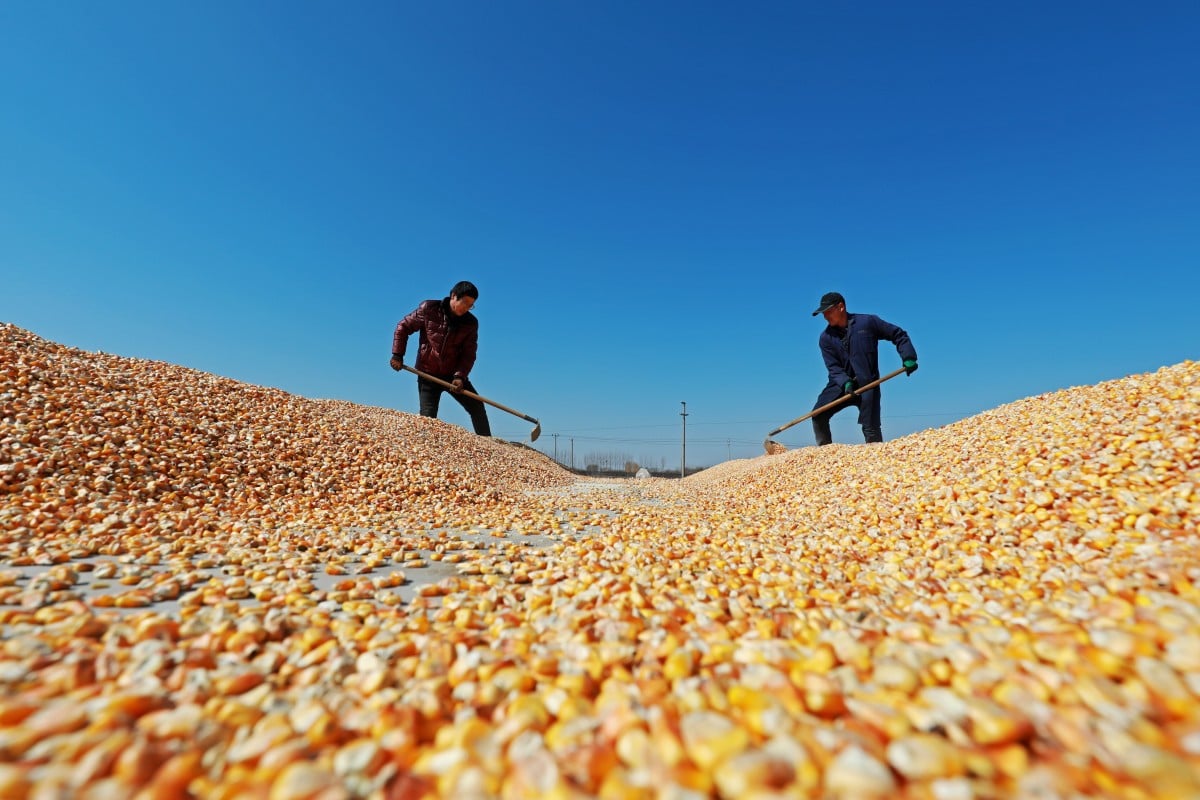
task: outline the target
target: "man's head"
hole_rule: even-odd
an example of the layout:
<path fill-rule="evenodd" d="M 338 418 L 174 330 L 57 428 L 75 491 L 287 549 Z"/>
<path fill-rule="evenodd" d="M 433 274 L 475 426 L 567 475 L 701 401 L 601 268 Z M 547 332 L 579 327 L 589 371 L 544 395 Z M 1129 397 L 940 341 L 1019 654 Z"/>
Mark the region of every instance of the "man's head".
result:
<path fill-rule="evenodd" d="M 818 308 L 812 313 L 813 317 L 821 313 L 827 322 L 836 327 L 845 327 L 848 316 L 846 311 L 844 298 L 839 292 L 828 292 L 822 296 Z"/>
<path fill-rule="evenodd" d="M 450 307 L 453 314 L 461 316 L 469 312 L 478 298 L 478 289 L 474 284 L 468 281 L 459 281 L 450 291 Z"/>

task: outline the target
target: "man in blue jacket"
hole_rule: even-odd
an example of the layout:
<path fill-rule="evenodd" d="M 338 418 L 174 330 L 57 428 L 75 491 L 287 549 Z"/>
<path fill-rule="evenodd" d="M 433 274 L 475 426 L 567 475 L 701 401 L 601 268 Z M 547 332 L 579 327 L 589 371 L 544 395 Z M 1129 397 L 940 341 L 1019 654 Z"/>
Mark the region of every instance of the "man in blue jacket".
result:
<path fill-rule="evenodd" d="M 907 333 L 902 329 L 874 315 L 847 312 L 843 296 L 835 291 L 823 295 L 814 315 L 822 314 L 828 324 L 819 337 L 819 345 L 828 373 L 828 383 L 819 395 L 814 410 L 879 378 L 878 341 L 883 340 L 892 342 L 898 351 L 907 375 L 917 370 L 917 355 Z M 812 418 L 815 439 L 818 446 L 832 444 L 830 421 L 835 413 L 850 406 L 859 407 L 859 420 L 866 443 L 883 442 L 880 418 L 880 387 L 875 387 L 850 399 L 843 404 Z"/>
<path fill-rule="evenodd" d="M 415 332 L 420 332 L 415 368 L 455 386 L 457 390 L 450 395 L 469 413 L 476 435 L 491 436 L 489 420 L 483 402 L 459 393 L 458 388 L 476 392 L 468 377 L 476 359 L 478 340 L 478 320 L 470 311 L 478 297 L 478 289 L 470 281 L 461 281 L 452 288 L 449 296 L 439 300 L 426 300 L 399 322 L 395 329 L 390 364 L 395 371 L 403 367 L 408 337 Z M 437 418 L 443 387 L 423 378 L 418 378 L 420 415 Z"/>

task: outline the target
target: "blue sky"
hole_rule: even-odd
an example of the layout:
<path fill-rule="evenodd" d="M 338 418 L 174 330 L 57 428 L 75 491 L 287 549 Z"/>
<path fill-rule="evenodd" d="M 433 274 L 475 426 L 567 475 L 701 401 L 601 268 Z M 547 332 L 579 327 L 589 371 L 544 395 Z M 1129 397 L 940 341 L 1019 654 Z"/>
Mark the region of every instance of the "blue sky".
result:
<path fill-rule="evenodd" d="M 1026 396 L 1131 375 L 1200 356 L 1200 4 L 1036 3 L 377 2 L 17 3 L 0 5 L 0 318 L 67 345 L 174 363 L 315 398 L 337 398 L 416 413 L 415 379 L 387 368 L 393 326 L 410 309 L 466 278 L 480 286 L 481 351 L 472 379 L 482 394 L 542 420 L 541 448 L 582 463 L 588 453 L 614 453 L 677 469 L 686 400 L 689 466 L 760 454 L 766 432 L 808 411 L 825 381 L 812 311 L 823 291 L 842 291 L 851 311 L 873 312 L 907 329 L 920 353 L 920 371 L 885 386 L 882 415 L 887 439 L 942 425 Z M 496 434 L 524 439 L 531 424 L 491 408 Z M 834 418 L 835 441 L 861 442 L 853 411 Z M 813 443 L 805 422 L 777 437 L 791 447 Z M 442 418 L 467 427 L 467 415 L 447 399 Z M 880 361 L 890 371 L 899 359 L 885 342 Z"/>

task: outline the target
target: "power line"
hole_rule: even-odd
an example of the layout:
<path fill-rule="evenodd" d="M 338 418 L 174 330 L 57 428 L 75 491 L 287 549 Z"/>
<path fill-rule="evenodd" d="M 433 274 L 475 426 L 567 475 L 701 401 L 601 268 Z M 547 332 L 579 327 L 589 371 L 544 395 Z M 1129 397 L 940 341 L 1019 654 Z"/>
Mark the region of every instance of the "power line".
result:
<path fill-rule="evenodd" d="M 898 419 L 936 417 L 948 417 L 963 418 L 983 413 L 982 409 L 977 411 L 928 412 L 905 414 L 884 414 L 883 419 Z M 640 424 L 613 426 L 578 428 L 571 429 L 569 433 L 578 434 L 584 432 L 629 430 L 649 428 L 673 428 L 673 424 L 667 423 L 659 424 Z M 712 421 L 693 421 L 689 423 L 692 427 L 722 425 L 730 426 L 739 425 L 763 425 L 770 426 L 778 423 L 778 418 L 768 420 L 734 420 Z M 695 416 L 690 412 L 688 416 Z"/>
<path fill-rule="evenodd" d="M 635 446 L 667 446 L 681 441 L 668 436 L 644 435 L 611 436 L 599 435 L 584 435 L 590 431 L 601 432 L 638 431 L 650 429 L 673 428 L 673 424 L 638 424 L 619 426 L 604 426 L 592 428 L 579 428 L 551 434 L 554 439 L 553 454 L 557 462 L 558 458 L 557 438 L 561 435 L 568 436 L 571 443 L 570 463 L 574 464 L 574 445 L 577 438 L 581 443 Z M 732 445 L 755 446 L 762 444 L 760 439 L 743 439 L 732 437 L 725 432 L 710 436 L 692 436 L 692 443 L 699 445 L 725 445 L 728 452 Z M 951 417 L 951 423 L 983 412 L 971 412 L 923 412 L 908 414 L 890 414 L 882 416 L 885 422 L 922 418 Z M 692 427 L 703 426 L 768 426 L 778 421 L 739 420 L 733 421 L 691 422 Z M 694 412 L 687 412 L 685 401 L 683 406 L 683 451 L 686 458 L 686 450 L 688 417 L 694 416 Z M 519 440 L 527 437 L 527 430 L 498 432 L 496 435 L 502 438 Z"/>

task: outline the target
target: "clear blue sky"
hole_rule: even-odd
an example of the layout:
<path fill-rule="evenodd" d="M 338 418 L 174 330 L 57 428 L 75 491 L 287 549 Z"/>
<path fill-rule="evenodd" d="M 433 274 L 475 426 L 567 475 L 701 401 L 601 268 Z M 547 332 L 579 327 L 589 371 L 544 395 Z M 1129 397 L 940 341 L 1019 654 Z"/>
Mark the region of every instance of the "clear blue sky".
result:
<path fill-rule="evenodd" d="M 920 355 L 920 371 L 884 387 L 885 437 L 936 427 L 1025 396 L 1132 375 L 1200 355 L 1200 4 L 1100 2 L 935 3 L 477 2 L 8 2 L 0 5 L 0 318 L 67 345 L 174 363 L 315 398 L 335 398 L 417 412 L 415 379 L 387 367 L 394 324 L 418 303 L 467 278 L 480 286 L 481 345 L 473 380 L 482 394 L 541 419 L 545 451 L 608 452 L 678 468 L 682 402 L 686 400 L 689 466 L 761 454 L 765 433 L 809 410 L 826 377 L 816 344 L 823 322 L 809 315 L 823 291 L 841 290 L 851 310 L 875 313 L 908 329 Z M 497 435 L 526 438 L 532 425 L 491 408 Z M 853 411 L 834 419 L 837 441 L 861 442 Z M 805 422 L 778 437 L 791 447 L 813 443 Z M 442 418 L 467 427 L 467 416 L 447 398 Z M 884 344 L 882 368 L 899 366 L 894 349 Z"/>

